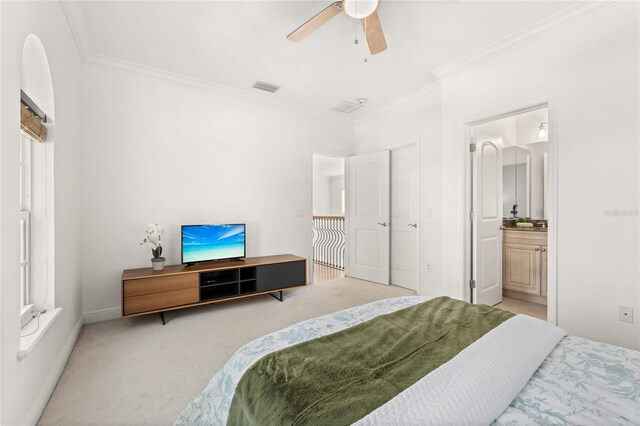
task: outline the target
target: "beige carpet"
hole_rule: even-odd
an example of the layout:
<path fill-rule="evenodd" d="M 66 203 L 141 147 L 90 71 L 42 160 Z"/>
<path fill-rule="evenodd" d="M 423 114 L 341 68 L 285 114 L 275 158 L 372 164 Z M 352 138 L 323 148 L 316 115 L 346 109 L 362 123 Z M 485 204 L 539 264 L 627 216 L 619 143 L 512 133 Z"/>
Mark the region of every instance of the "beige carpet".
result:
<path fill-rule="evenodd" d="M 172 424 L 187 404 L 201 391 L 229 357 L 242 345 L 256 338 L 300 321 L 379 299 L 416 294 L 409 290 L 393 286 L 384 286 L 349 278 L 340 278 L 285 293 L 285 301 L 282 303 L 267 295 L 253 298 L 176 311 L 167 313 L 168 324 L 163 327 L 158 314 L 85 325 L 60 380 L 39 422 L 43 425 L 100 424 Z"/>

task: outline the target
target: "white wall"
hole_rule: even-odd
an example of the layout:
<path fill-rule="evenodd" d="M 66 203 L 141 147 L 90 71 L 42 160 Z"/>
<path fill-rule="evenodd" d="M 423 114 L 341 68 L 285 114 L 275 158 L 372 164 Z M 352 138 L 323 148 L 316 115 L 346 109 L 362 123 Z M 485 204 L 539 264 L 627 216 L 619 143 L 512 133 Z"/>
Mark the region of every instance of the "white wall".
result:
<path fill-rule="evenodd" d="M 86 66 L 83 75 L 84 138 L 83 185 L 83 256 L 84 290 L 83 307 L 86 314 L 107 309 L 108 316 L 120 315 L 120 278 L 123 269 L 150 266 L 150 249 L 139 245 L 148 222 L 161 223 L 166 229 L 163 254 L 169 264 L 180 263 L 180 224 L 247 222 L 247 255 L 251 256 L 290 253 L 311 258 L 312 176 L 312 152 L 314 148 L 348 155 L 353 148 L 353 127 L 351 123 L 337 119 L 309 115 L 275 106 L 190 88 L 159 80 Z"/>
<path fill-rule="evenodd" d="M 420 277 L 419 294 L 438 295 L 444 294 L 442 282 L 441 253 L 442 230 L 441 225 L 442 221 L 440 199 L 442 191 L 441 176 L 441 96 L 439 85 L 435 85 L 401 102 L 395 103 L 385 108 L 372 112 L 358 121 L 355 126 L 356 136 L 356 153 L 360 154 L 385 149 L 391 149 L 410 144 L 418 144 L 420 159 L 420 206 L 419 210 L 420 250 Z M 427 265 L 431 266 L 429 271 Z"/>
<path fill-rule="evenodd" d="M 633 348 L 640 348 L 640 321 L 630 324 L 618 322 L 618 305 L 630 306 L 640 313 L 639 219 L 637 215 L 639 196 L 639 76 L 638 2 L 621 2 L 603 11 L 451 77 L 443 80 L 443 142 L 442 146 L 443 218 L 443 283 L 446 293 L 465 298 L 464 223 L 465 173 L 464 124 L 487 118 L 550 100 L 550 126 L 558 151 L 558 215 L 550 230 L 557 229 L 558 275 L 558 324 L 570 333 Z M 608 216 L 607 211 L 616 209 L 632 213 L 626 216 Z"/>
<path fill-rule="evenodd" d="M 0 2 L 1 33 L 0 118 L 1 123 L 0 154 L 1 184 L 0 229 L 1 335 L 0 347 L 1 369 L 1 424 L 34 424 L 43 409 L 64 366 L 81 326 L 81 272 L 80 165 L 81 141 L 79 128 L 80 106 L 80 62 L 78 53 L 61 6 L 58 2 Z M 20 342 L 20 298 L 18 258 L 19 237 L 18 233 L 19 211 L 19 111 L 21 76 L 21 57 L 25 39 L 30 32 L 36 34 L 44 44 L 50 65 L 55 101 L 55 168 L 54 172 L 55 210 L 55 305 L 64 309 L 29 355 L 21 361 L 16 360 Z"/>
<path fill-rule="evenodd" d="M 313 214 L 316 216 L 340 216 L 344 215 L 342 208 L 342 192 L 344 189 L 344 184 L 345 180 L 343 175 L 333 176 L 323 176 L 313 175 Z"/>
<path fill-rule="evenodd" d="M 331 215 L 331 192 L 330 177 L 326 176 L 313 175 L 313 216 L 327 216 Z"/>
<path fill-rule="evenodd" d="M 343 193 L 345 189 L 345 180 L 344 175 L 339 175 L 337 176 L 333 176 L 329 178 L 329 187 L 330 185 L 329 197 L 330 215 L 337 216 L 344 216 L 345 212 L 343 209 Z"/>
<path fill-rule="evenodd" d="M 344 156 L 328 155 L 317 153 L 313 153 L 313 211 L 315 216 L 339 216 L 344 214 L 342 211 L 342 190 L 344 190 L 344 180 L 345 160 Z"/>
<path fill-rule="evenodd" d="M 420 249 L 421 293 L 433 295 L 443 294 L 466 299 L 468 290 L 465 273 L 464 234 L 468 214 L 465 210 L 467 153 L 465 137 L 465 125 L 552 100 L 551 124 L 558 150 L 558 216 L 550 228 L 557 227 L 558 279 L 557 323 L 570 333 L 633 348 L 640 348 L 639 321 L 629 324 L 618 321 L 618 305 L 631 306 L 640 313 L 640 228 L 637 213 L 640 189 L 639 160 L 639 78 L 638 3 L 622 2 L 596 14 L 443 80 L 441 92 L 429 91 L 406 102 L 400 102 L 356 124 L 356 153 L 370 152 L 400 143 L 420 139 L 420 210 L 421 242 Z M 608 215 L 607 210 L 617 210 L 628 214 L 624 216 Z M 431 272 L 426 271 L 426 264 L 431 264 Z"/>

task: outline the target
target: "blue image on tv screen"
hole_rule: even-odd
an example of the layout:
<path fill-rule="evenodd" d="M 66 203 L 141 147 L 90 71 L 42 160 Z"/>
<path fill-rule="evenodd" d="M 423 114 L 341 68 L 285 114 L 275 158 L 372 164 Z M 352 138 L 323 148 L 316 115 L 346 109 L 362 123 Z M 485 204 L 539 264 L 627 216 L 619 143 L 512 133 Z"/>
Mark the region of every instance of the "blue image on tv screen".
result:
<path fill-rule="evenodd" d="M 182 263 L 188 263 L 197 262 L 210 260 L 229 259 L 245 257 L 245 224 L 235 224 L 231 225 L 204 225 L 182 226 Z"/>

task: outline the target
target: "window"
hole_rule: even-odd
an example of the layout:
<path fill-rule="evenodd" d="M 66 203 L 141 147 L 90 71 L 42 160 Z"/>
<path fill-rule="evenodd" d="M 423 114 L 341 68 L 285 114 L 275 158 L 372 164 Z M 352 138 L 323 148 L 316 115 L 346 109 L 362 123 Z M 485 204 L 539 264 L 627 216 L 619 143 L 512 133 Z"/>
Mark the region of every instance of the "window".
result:
<path fill-rule="evenodd" d="M 50 263 L 51 248 L 50 243 L 52 231 L 50 213 L 53 205 L 50 188 L 52 177 L 52 162 L 48 160 L 52 155 L 52 142 L 47 140 L 46 114 L 33 102 L 25 92 L 21 91 L 19 157 L 19 207 L 20 211 L 19 224 L 19 248 L 21 327 L 24 329 L 34 317 L 39 318 L 35 330 L 39 330 L 40 314 L 48 309 L 47 298 L 52 282 Z"/>
<path fill-rule="evenodd" d="M 25 92 L 21 90 L 20 115 L 19 180 L 20 235 L 19 242 L 21 309 L 21 326 L 25 326 L 33 316 L 32 309 L 36 302 L 34 287 L 47 287 L 49 279 L 47 275 L 47 263 L 48 249 L 47 245 L 48 221 L 48 210 L 51 203 L 47 193 L 48 177 L 51 167 L 47 160 L 47 152 L 50 148 L 51 143 L 43 145 L 47 138 L 46 115 Z M 43 308 L 47 299 L 38 301 Z"/>
<path fill-rule="evenodd" d="M 24 316 L 30 314 L 31 301 L 30 294 L 31 264 L 31 205 L 32 181 L 31 166 L 32 162 L 31 157 L 31 139 L 25 135 L 21 133 L 20 148 L 20 250 L 20 278 L 21 300 L 21 312 Z"/>
<path fill-rule="evenodd" d="M 55 307 L 55 257 L 54 210 L 54 162 L 55 132 L 48 132 L 55 129 L 55 107 L 52 81 L 47 55 L 39 38 L 34 34 L 28 34 L 23 45 L 20 100 L 20 129 L 22 136 L 14 142 L 19 144 L 19 176 L 12 177 L 19 186 L 19 200 L 13 200 L 13 205 L 19 204 L 19 239 L 15 247 L 19 260 L 19 282 L 13 285 L 20 285 L 21 325 L 18 359 L 26 357 L 60 313 L 63 307 Z"/>

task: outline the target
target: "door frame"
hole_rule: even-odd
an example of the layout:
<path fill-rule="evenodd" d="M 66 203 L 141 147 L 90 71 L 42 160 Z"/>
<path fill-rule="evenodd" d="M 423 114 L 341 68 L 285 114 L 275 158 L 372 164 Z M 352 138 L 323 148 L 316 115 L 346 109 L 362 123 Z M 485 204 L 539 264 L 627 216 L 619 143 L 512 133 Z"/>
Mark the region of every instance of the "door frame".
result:
<path fill-rule="evenodd" d="M 344 275 L 348 277 L 348 236 L 346 230 L 348 225 L 347 220 L 348 208 L 348 159 L 352 154 L 342 151 L 329 150 L 321 148 L 311 147 L 310 163 L 311 161 L 310 173 L 311 197 L 310 203 L 311 207 L 310 212 L 310 224 L 309 229 L 313 232 L 313 194 L 313 175 L 314 171 L 313 162 L 313 155 L 315 154 L 323 156 L 343 159 L 345 164 L 344 174 L 345 194 L 345 243 L 344 266 Z M 309 284 L 313 284 L 314 267 L 313 254 L 313 236 L 309 247 L 307 257 L 310 261 L 307 264 L 307 281 Z"/>
<path fill-rule="evenodd" d="M 495 111 L 489 111 L 476 119 L 461 123 L 464 178 L 463 176 L 464 212 L 463 216 L 464 252 L 463 261 L 464 275 L 463 290 L 464 300 L 470 301 L 471 291 L 469 283 L 472 277 L 471 249 L 472 227 L 470 216 L 472 205 L 472 188 L 471 181 L 473 177 L 470 165 L 473 158 L 469 146 L 473 141 L 471 135 L 471 127 L 488 122 L 541 108 L 547 107 L 549 123 L 548 130 L 549 155 L 548 164 L 548 208 L 547 213 L 548 225 L 548 259 L 547 282 L 548 287 L 547 298 L 547 321 L 557 326 L 558 320 L 557 308 L 558 296 L 557 264 L 558 256 L 557 242 L 558 238 L 558 191 L 557 187 L 558 157 L 558 115 L 559 109 L 557 95 L 552 94 Z"/>

